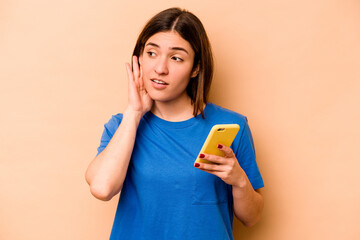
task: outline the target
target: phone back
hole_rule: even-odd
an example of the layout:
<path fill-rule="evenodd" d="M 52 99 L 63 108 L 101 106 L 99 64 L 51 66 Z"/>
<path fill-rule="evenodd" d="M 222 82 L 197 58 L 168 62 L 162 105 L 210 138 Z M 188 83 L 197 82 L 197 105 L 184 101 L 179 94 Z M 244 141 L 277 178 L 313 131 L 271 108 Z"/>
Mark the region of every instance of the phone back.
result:
<path fill-rule="evenodd" d="M 213 126 L 206 140 L 201 149 L 199 154 L 202 153 L 212 154 L 213 155 L 224 156 L 224 153 L 217 148 L 217 144 L 221 144 L 229 147 L 232 143 L 238 132 L 240 128 L 241 127 L 237 124 L 219 124 Z M 197 157 L 196 162 L 203 162 L 208 163 L 209 161 L 204 160 Z"/>

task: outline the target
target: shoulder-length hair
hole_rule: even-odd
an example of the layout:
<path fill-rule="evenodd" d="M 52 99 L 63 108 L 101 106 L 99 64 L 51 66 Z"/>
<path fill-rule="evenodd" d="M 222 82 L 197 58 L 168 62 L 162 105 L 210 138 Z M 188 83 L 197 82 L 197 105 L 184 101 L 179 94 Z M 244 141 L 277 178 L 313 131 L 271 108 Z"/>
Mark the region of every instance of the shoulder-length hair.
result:
<path fill-rule="evenodd" d="M 186 89 L 187 93 L 191 99 L 192 104 L 194 105 L 193 114 L 195 116 L 200 112 L 204 119 L 204 106 L 207 102 L 211 83 L 213 75 L 213 60 L 211 46 L 205 30 L 200 20 L 193 14 L 188 11 L 177 8 L 169 8 L 157 14 L 149 20 L 138 37 L 134 50 L 132 54 L 138 57 L 142 54 L 145 44 L 150 37 L 159 32 L 176 31 L 184 39 L 189 42 L 195 53 L 193 68 L 193 70 L 198 66 L 198 73 L 196 77 L 190 79 L 190 81 Z"/>

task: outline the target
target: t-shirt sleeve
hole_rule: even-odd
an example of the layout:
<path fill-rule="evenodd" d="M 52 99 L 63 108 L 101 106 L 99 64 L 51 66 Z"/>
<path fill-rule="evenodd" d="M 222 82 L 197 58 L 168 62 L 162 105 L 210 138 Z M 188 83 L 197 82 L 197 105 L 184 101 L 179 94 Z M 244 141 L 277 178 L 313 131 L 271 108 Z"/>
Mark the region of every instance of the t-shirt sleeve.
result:
<path fill-rule="evenodd" d="M 237 151 L 235 153 L 240 165 L 245 172 L 253 188 L 256 189 L 264 187 L 264 183 L 257 164 L 254 144 L 251 132 L 248 123 L 247 118 L 245 118 L 245 123 L 242 129 L 240 130 L 241 132 L 239 143 L 237 147 Z"/>
<path fill-rule="evenodd" d="M 120 124 L 122 119 L 122 114 L 116 114 L 118 115 L 113 115 L 109 121 L 105 124 L 104 123 L 104 128 L 100 142 L 100 144 L 98 148 L 97 147 L 97 152 L 96 156 L 100 154 L 107 146 L 113 136 Z"/>

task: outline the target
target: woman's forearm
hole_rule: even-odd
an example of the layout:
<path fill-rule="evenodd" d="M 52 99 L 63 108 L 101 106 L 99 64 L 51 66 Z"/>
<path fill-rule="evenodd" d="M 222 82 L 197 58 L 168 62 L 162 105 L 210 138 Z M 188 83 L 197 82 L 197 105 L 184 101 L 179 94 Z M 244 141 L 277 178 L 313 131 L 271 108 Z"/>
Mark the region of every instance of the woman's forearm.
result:
<path fill-rule="evenodd" d="M 256 191 L 252 188 L 251 184 L 245 175 L 243 180 L 242 178 L 238 185 L 232 185 L 232 189 L 234 204 L 234 211 L 235 215 L 246 227 L 250 227 L 256 224 L 260 220 L 261 214 L 263 207 L 263 198 L 260 192 L 260 190 L 256 190 Z"/>
<path fill-rule="evenodd" d="M 120 125 L 105 149 L 91 162 L 86 172 L 85 178 L 89 185 L 91 193 L 97 198 L 101 200 L 107 201 L 121 191 L 126 174 L 133 149 L 137 130 L 142 114 L 134 111 L 125 111 Z"/>

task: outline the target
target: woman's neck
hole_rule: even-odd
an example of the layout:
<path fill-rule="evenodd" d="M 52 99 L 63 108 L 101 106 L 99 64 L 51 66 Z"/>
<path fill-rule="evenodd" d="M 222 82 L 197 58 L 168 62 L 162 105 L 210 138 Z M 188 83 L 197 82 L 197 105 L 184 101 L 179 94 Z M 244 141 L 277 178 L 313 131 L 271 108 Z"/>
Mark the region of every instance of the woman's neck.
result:
<path fill-rule="evenodd" d="M 167 121 L 171 121 L 175 122 L 188 120 L 189 119 L 193 117 L 193 111 L 194 107 L 191 103 L 191 101 L 190 97 L 186 95 L 185 97 L 175 100 L 177 101 L 166 102 L 154 101 L 151 111 L 153 114 Z"/>

